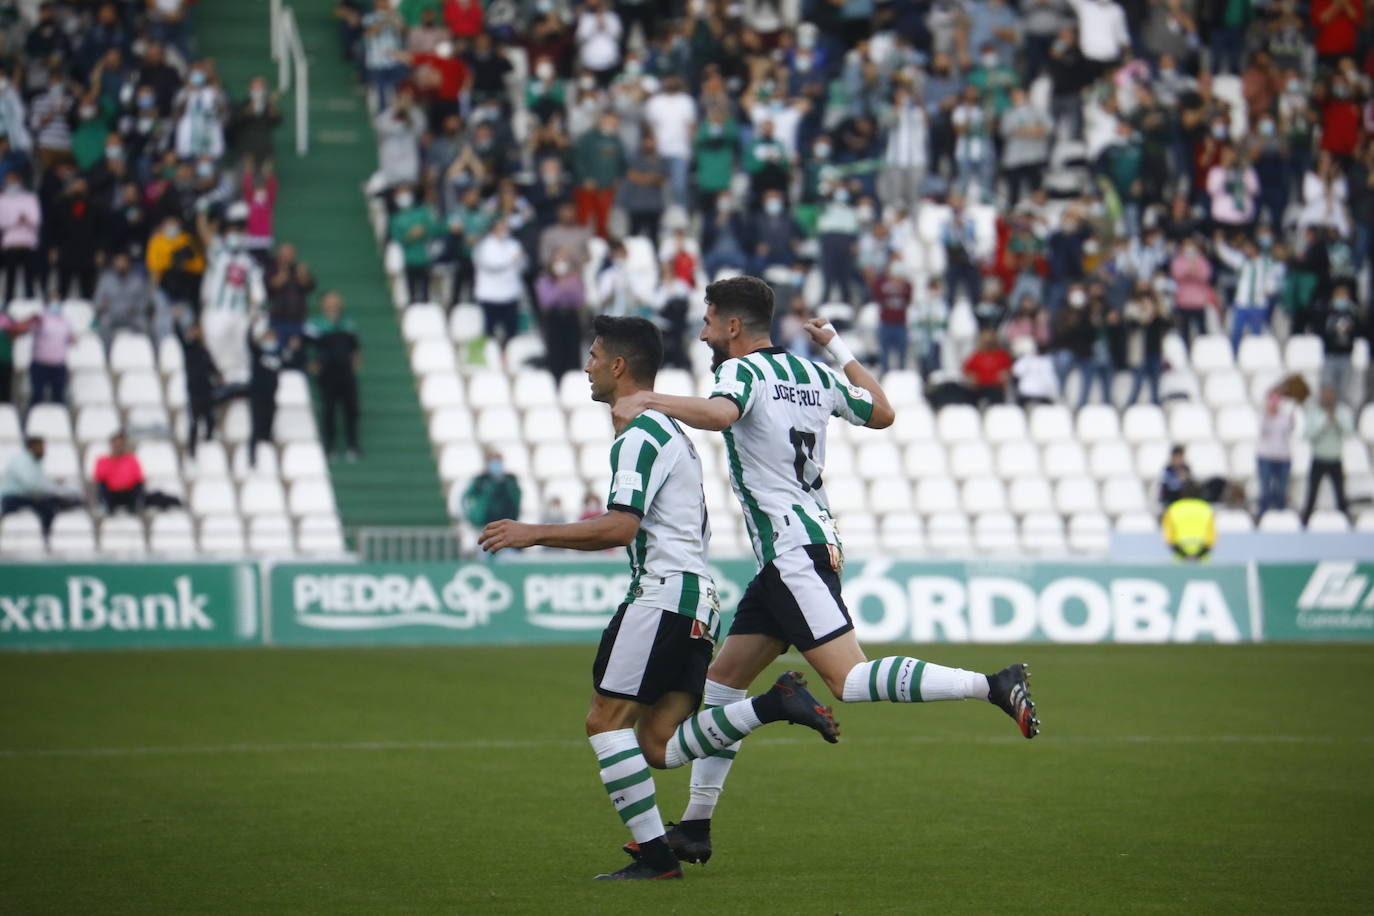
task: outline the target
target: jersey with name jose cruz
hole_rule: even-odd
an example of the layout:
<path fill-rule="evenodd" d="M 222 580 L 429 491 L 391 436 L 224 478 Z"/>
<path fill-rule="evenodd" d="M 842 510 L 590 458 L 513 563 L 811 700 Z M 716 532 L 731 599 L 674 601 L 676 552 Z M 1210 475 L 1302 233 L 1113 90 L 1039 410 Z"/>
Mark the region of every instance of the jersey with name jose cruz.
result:
<path fill-rule="evenodd" d="M 768 347 L 720 364 L 711 396 L 731 399 L 740 410 L 740 418 L 724 431 L 732 487 L 742 507 L 747 528 L 760 565 L 766 565 L 779 554 L 800 544 L 839 544 L 822 485 L 827 422 L 834 415 L 856 425 L 866 424 L 873 410 L 872 394 L 850 384 L 831 367 L 793 355 L 778 347 Z"/>
<path fill-rule="evenodd" d="M 633 542 L 627 546 L 632 577 L 626 602 L 672 611 L 698 620 L 703 634 L 715 642 L 719 631 L 718 599 L 707 561 L 710 533 L 704 499 L 702 467 L 696 451 L 675 421 L 652 409 L 633 419 L 616 438 L 610 452 L 612 477 L 607 509 L 630 512 L 641 517 L 641 526 Z"/>

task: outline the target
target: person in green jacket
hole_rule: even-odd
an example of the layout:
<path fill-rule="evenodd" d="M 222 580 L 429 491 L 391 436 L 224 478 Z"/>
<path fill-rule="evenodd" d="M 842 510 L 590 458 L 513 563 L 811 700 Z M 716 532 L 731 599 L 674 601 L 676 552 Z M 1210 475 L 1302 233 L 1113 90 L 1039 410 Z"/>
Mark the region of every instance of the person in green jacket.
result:
<path fill-rule="evenodd" d="M 410 303 L 428 301 L 430 293 L 430 276 L 432 261 L 430 242 L 440 234 L 441 226 L 433 208 L 421 201 L 417 201 L 413 189 L 408 185 L 400 185 L 394 195 L 396 210 L 389 220 L 389 238 L 401 246 Z"/>
<path fill-rule="evenodd" d="M 756 210 L 761 207 L 765 193 L 770 190 L 778 190 L 786 194 L 790 186 L 790 161 L 785 147 L 775 137 L 772 121 L 763 121 L 758 134 L 745 152 L 745 169 L 750 178 L 751 206 Z"/>
<path fill-rule="evenodd" d="M 468 523 L 480 531 L 485 525 L 498 520 L 519 518 L 522 494 L 518 480 L 506 471 L 501 454 L 492 448 L 486 451 L 486 470 L 472 479 L 462 495 L 460 508 L 462 516 Z M 491 556 L 483 553 L 484 558 Z"/>
<path fill-rule="evenodd" d="M 708 111 L 707 119 L 699 126 L 694 142 L 694 149 L 696 161 L 696 181 L 698 192 L 698 207 L 707 221 L 714 216 L 716 198 L 729 188 L 736 165 L 739 146 L 739 128 L 737 123 L 716 107 Z"/>
<path fill-rule="evenodd" d="M 614 113 L 606 112 L 600 117 L 596 129 L 588 131 L 577 140 L 573 155 L 573 170 L 577 183 L 574 195 L 578 221 L 584 225 L 590 222 L 598 236 L 604 238 L 608 236 L 607 223 L 615 198 L 617 187 L 627 170 L 626 156 L 618 133 L 618 118 Z"/>

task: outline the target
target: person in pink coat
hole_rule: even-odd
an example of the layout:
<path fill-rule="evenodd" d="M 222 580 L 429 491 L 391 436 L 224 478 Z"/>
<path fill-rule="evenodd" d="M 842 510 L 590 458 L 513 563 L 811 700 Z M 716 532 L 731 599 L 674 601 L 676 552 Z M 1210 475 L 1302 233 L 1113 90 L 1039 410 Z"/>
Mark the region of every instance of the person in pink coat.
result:
<path fill-rule="evenodd" d="M 1212 269 L 1210 263 L 1203 253 L 1199 241 L 1191 238 L 1185 240 L 1170 266 L 1170 273 L 1175 284 L 1175 307 L 1180 319 L 1181 330 L 1186 342 L 1191 343 L 1194 333 L 1202 334 L 1206 333 L 1205 309 L 1215 305 L 1215 292 L 1211 282 Z"/>

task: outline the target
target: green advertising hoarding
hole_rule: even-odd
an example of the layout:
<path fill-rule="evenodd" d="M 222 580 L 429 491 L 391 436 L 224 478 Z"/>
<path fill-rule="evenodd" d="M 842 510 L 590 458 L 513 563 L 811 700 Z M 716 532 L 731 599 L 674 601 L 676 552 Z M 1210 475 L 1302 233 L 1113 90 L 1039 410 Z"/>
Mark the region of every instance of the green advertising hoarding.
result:
<path fill-rule="evenodd" d="M 1374 639 L 1374 563 L 1362 563 L 1352 560 L 1330 560 L 1317 563 L 1263 564 L 1257 569 L 1263 601 L 1265 639 L 1273 641 L 1346 641 Z"/>
<path fill-rule="evenodd" d="M 986 564 L 875 561 L 849 563 L 843 588 L 861 640 L 875 642 L 1244 642 L 1258 638 L 1258 614 L 1247 599 L 1246 567 L 1122 566 L 1026 563 Z M 269 570 L 270 642 L 281 645 L 466 644 L 593 642 L 623 599 L 630 579 L 623 563 L 608 561 L 382 565 L 276 564 Z M 727 628 L 734 607 L 756 568 L 751 561 L 725 561 L 712 566 Z"/>
<path fill-rule="evenodd" d="M 54 563 L 37 565 L 0 564 L 0 649 L 122 648 L 261 645 L 257 566 L 250 563 L 93 563 L 73 564 Z"/>

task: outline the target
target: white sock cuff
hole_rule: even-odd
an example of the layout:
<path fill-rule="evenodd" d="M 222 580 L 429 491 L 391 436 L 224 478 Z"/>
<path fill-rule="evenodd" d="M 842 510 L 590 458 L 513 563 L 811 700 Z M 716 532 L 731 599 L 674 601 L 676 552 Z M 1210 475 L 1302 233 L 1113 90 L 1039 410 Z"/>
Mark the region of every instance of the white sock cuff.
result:
<path fill-rule="evenodd" d="M 735 688 L 707 679 L 705 683 L 703 698 L 703 703 L 708 706 L 723 706 L 747 698 L 747 690 L 743 688 Z"/>
<path fill-rule="evenodd" d="M 619 752 L 633 748 L 638 749 L 638 742 L 634 729 L 628 728 L 590 735 L 588 739 L 599 761 Z"/>
<path fill-rule="evenodd" d="M 847 673 L 841 699 L 845 702 L 865 702 L 870 700 L 867 682 L 870 665 L 875 663 L 866 661 L 857 664 Z"/>
<path fill-rule="evenodd" d="M 754 708 L 752 699 L 743 699 L 730 704 L 724 711 L 727 719 L 734 726 L 747 734 L 760 727 L 762 723 Z"/>

